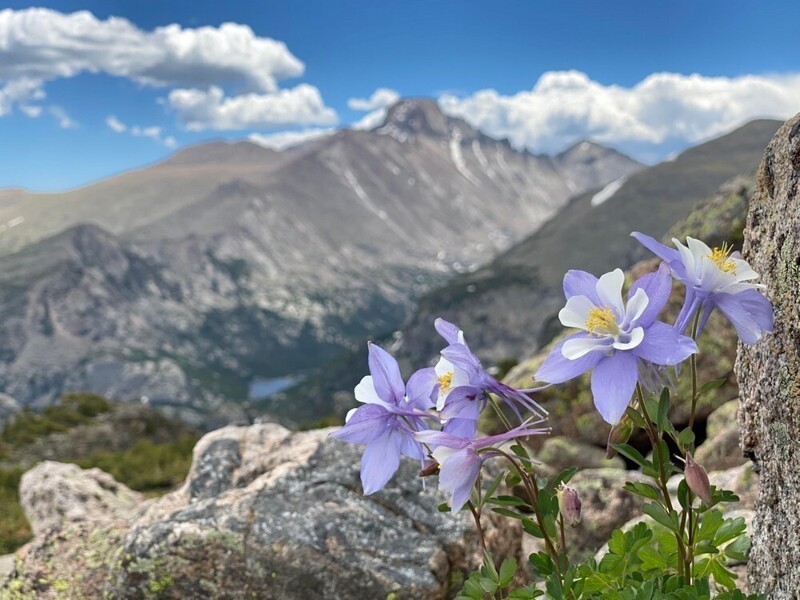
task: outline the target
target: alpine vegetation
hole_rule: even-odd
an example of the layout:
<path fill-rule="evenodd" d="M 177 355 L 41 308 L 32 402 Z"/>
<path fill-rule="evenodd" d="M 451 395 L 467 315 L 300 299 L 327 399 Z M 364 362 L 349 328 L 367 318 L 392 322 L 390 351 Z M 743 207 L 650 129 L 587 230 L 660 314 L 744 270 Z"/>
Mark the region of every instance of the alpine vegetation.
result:
<path fill-rule="evenodd" d="M 698 399 L 724 383 L 724 379 L 698 382 L 698 338 L 703 332 L 710 313 L 717 308 L 732 322 L 742 343 L 753 344 L 772 329 L 772 307 L 754 270 L 727 246 L 712 248 L 692 238 L 672 249 L 639 232 L 633 236 L 663 260 L 657 270 L 635 281 L 624 295 L 625 275 L 620 268 L 597 277 L 584 271 L 571 270 L 564 276 L 565 305 L 558 314 L 561 325 L 574 331 L 554 347 L 534 377 L 547 388 L 591 371 L 591 391 L 596 409 L 609 426 L 608 455 L 619 454 L 640 469 L 643 477 L 625 484 L 626 491 L 644 498 L 643 512 L 648 518 L 625 531 L 613 531 L 606 553 L 580 562 L 570 558 L 570 530 L 581 521 L 581 489 L 567 485 L 578 470 L 573 466 L 547 478 L 529 452 L 525 439 L 550 433 L 546 410 L 533 399 L 542 386 L 517 391 L 491 376 L 468 346 L 463 330 L 439 318 L 434 326 L 446 343 L 435 366 L 418 370 L 404 383 L 396 360 L 372 343 L 369 348 L 369 373 L 354 390 L 361 406 L 349 412 L 344 426 L 332 435 L 349 442 L 366 444 L 360 467 L 364 494 L 377 493 L 397 471 L 402 455 L 420 461 L 420 477 L 438 476 L 438 487 L 447 499 L 440 511 L 468 510 L 475 522 L 484 564 L 465 581 L 457 600 L 554 598 L 559 599 L 701 599 L 743 600 L 750 597 L 738 589 L 730 563 L 745 560 L 750 546 L 743 517 L 725 518 L 722 505 L 739 500 L 733 493 L 711 485 L 704 467 L 694 459 L 695 435 L 693 428 Z M 482 519 L 487 510 L 520 522 L 525 533 L 536 538 L 536 550 L 523 568 L 507 556 L 499 566 L 486 548 Z M 685 302 L 674 325 L 659 320 L 676 280 L 685 287 Z M 690 407 L 688 426 L 679 430 L 669 419 L 670 407 L 679 402 Z M 490 413 L 503 424 L 503 431 L 488 436 L 478 433 L 481 416 Z M 628 442 L 637 431 L 653 453 L 647 457 Z M 677 382 L 683 376 L 691 379 L 691 396 L 679 397 Z M 667 482 L 678 477 L 677 494 Z"/>

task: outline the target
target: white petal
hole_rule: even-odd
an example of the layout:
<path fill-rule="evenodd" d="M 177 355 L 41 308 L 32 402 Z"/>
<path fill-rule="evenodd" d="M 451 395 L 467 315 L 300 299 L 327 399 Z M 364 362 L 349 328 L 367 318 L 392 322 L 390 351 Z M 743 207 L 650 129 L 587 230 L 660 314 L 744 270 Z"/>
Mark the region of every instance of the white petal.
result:
<path fill-rule="evenodd" d="M 446 374 L 454 371 L 454 365 L 449 361 L 442 357 L 441 357 L 435 366 L 435 372 L 438 378 Z"/>
<path fill-rule="evenodd" d="M 759 278 L 761 276 L 755 271 L 754 271 L 747 261 L 733 257 L 736 275 L 735 277 L 737 282 L 745 281 Z"/>
<path fill-rule="evenodd" d="M 379 398 L 375 389 L 372 376 L 365 376 L 357 386 L 355 387 L 354 392 L 356 400 L 363 403 L 386 405 L 384 401 Z"/>
<path fill-rule="evenodd" d="M 712 254 L 712 249 L 708 245 L 701 241 L 687 236 L 686 241 L 689 249 L 694 257 L 696 262 L 699 262 L 702 257 L 706 257 Z"/>
<path fill-rule="evenodd" d="M 353 408 L 348 411 L 345 418 L 345 422 L 347 423 L 355 412 L 357 411 L 357 408 Z"/>
<path fill-rule="evenodd" d="M 431 452 L 432 456 L 441 466 L 447 458 L 459 450 L 444 446 L 439 446 Z"/>
<path fill-rule="evenodd" d="M 588 312 L 596 306 L 586 297 L 581 295 L 579 296 L 573 296 L 568 299 L 566 305 L 559 313 L 559 321 L 566 327 L 572 327 L 581 329 L 585 329 L 585 324 L 588 318 Z"/>
<path fill-rule="evenodd" d="M 611 338 L 605 337 L 600 338 L 596 337 L 581 337 L 568 340 L 562 345 L 562 355 L 569 360 L 576 360 L 595 350 L 602 350 L 610 348 L 609 342 Z"/>
<path fill-rule="evenodd" d="M 680 243 L 675 237 L 672 240 L 678 250 L 681 257 L 681 260 L 685 267 L 688 278 L 695 283 L 699 283 L 701 274 L 700 269 L 700 265 L 696 263 L 694 255 L 689 249 L 689 248 Z"/>
<path fill-rule="evenodd" d="M 643 341 L 644 335 L 644 331 L 642 327 L 637 327 L 630 332 L 631 337 L 630 341 L 626 343 L 618 342 L 614 342 L 613 347 L 618 350 L 630 350 L 637 347 Z"/>
<path fill-rule="evenodd" d="M 603 305 L 615 309 L 617 318 L 621 318 L 624 313 L 624 307 L 622 297 L 622 290 L 624 283 L 624 273 L 620 268 L 605 274 L 600 277 L 596 285 L 596 290 Z"/>
<path fill-rule="evenodd" d="M 624 323 L 631 324 L 636 322 L 646 309 L 649 303 L 649 298 L 643 288 L 638 288 L 631 299 L 627 303 Z"/>

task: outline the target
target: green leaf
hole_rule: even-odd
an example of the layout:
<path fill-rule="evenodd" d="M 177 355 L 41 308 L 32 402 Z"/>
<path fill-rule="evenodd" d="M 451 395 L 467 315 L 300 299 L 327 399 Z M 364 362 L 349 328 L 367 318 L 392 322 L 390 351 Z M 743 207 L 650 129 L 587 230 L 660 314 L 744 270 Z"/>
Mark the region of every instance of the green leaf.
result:
<path fill-rule="evenodd" d="M 528 506 L 527 502 L 515 496 L 501 495 L 487 500 L 487 503 L 499 506 Z"/>
<path fill-rule="evenodd" d="M 679 503 L 684 510 L 689 510 L 691 504 L 689 498 L 689 488 L 684 478 L 679 483 L 677 491 L 677 496 Z"/>
<path fill-rule="evenodd" d="M 715 580 L 718 584 L 730 590 L 736 588 L 735 580 L 737 575 L 725 567 L 720 560 L 712 560 L 711 567 L 712 573 Z"/>
<path fill-rule="evenodd" d="M 640 496 L 654 500 L 660 500 L 661 494 L 659 490 L 653 485 L 641 482 L 626 482 L 625 489 Z"/>
<path fill-rule="evenodd" d="M 522 525 L 525 532 L 534 537 L 539 538 L 543 538 L 544 536 L 538 524 L 532 520 L 528 518 L 522 520 Z"/>
<path fill-rule="evenodd" d="M 704 514 L 700 522 L 700 527 L 694 539 L 698 542 L 704 540 L 713 541 L 718 531 L 724 522 L 724 518 L 722 514 L 719 510 L 710 510 Z"/>
<path fill-rule="evenodd" d="M 520 484 L 522 480 L 516 471 L 509 471 L 506 477 L 506 483 L 507 487 L 512 488 Z"/>
<path fill-rule="evenodd" d="M 504 474 L 505 473 L 501 472 L 494 479 L 489 486 L 485 492 L 484 497 L 485 499 L 491 498 L 498 488 L 502 482 Z"/>
<path fill-rule="evenodd" d="M 647 503 L 642 508 L 643 512 L 655 520 L 656 522 L 673 531 L 678 531 L 678 521 L 677 514 L 673 511 L 668 514 L 662 506 L 652 503 Z"/>
<path fill-rule="evenodd" d="M 563 470 L 555 476 L 553 478 L 547 487 L 551 490 L 556 489 L 561 483 L 565 484 L 569 482 L 576 473 L 577 473 L 578 469 L 577 467 L 571 467 Z"/>
<path fill-rule="evenodd" d="M 748 537 L 744 535 L 741 535 L 726 547 L 724 551 L 725 556 L 731 560 L 742 561 L 746 560 L 750 546 L 750 541 Z"/>
<path fill-rule="evenodd" d="M 620 454 L 633 461 L 641 467 L 647 465 L 649 461 L 644 458 L 638 450 L 627 444 L 615 444 L 611 446 Z"/>
<path fill-rule="evenodd" d="M 624 555 L 627 550 L 627 546 L 624 533 L 618 529 L 613 531 L 610 539 L 608 545 L 609 552 L 619 555 Z"/>
<path fill-rule="evenodd" d="M 480 580 L 479 584 L 481 588 L 485 593 L 489 594 L 493 594 L 497 590 L 498 586 L 497 582 L 489 578 L 483 577 Z"/>
<path fill-rule="evenodd" d="M 496 513 L 507 517 L 521 520 L 527 518 L 526 516 L 510 509 L 497 507 L 498 508 L 492 508 L 491 510 Z"/>
<path fill-rule="evenodd" d="M 534 574 L 542 578 L 550 576 L 554 571 L 554 567 L 552 559 L 548 553 L 544 552 L 539 552 L 529 555 L 529 560 Z"/>
<path fill-rule="evenodd" d="M 517 563 L 513 556 L 505 559 L 501 565 L 499 572 L 499 578 L 501 587 L 506 587 L 512 582 L 517 570 Z"/>
<path fill-rule="evenodd" d="M 714 538 L 714 544 L 720 546 L 729 541 L 743 534 L 746 530 L 746 525 L 743 517 L 739 517 L 734 519 L 726 519 L 718 529 Z"/>
<path fill-rule="evenodd" d="M 727 380 L 726 378 L 721 378 L 704 383 L 700 388 L 697 393 L 698 397 L 708 392 L 718 388 L 725 384 Z"/>
<path fill-rule="evenodd" d="M 441 504 L 438 507 L 438 511 L 441 512 L 451 512 L 451 508 L 446 502 Z"/>
<path fill-rule="evenodd" d="M 695 434 L 692 429 L 687 427 L 680 432 L 678 436 L 679 442 L 685 447 L 690 445 L 694 443 L 695 439 Z"/>
<path fill-rule="evenodd" d="M 642 566 L 645 570 L 658 569 L 662 570 L 667 568 L 669 564 L 666 558 L 657 550 L 651 546 L 645 546 L 639 550 L 638 555 L 639 558 L 642 562 Z"/>
<path fill-rule="evenodd" d="M 668 420 L 668 416 L 670 404 L 670 397 L 669 388 L 664 387 L 661 392 L 657 412 L 656 424 L 659 431 L 665 431 Z"/>

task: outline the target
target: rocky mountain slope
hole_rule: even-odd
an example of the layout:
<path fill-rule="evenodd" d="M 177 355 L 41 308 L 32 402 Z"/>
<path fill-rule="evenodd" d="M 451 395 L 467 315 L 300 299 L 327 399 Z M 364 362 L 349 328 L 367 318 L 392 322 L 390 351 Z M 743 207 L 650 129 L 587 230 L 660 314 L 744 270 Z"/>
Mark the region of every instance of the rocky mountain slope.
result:
<path fill-rule="evenodd" d="M 611 185 L 605 190 L 578 196 L 534 234 L 477 271 L 460 276 L 421 299 L 418 309 L 403 326 L 398 350 L 403 356 L 428 357 L 435 353 L 438 340 L 431 333 L 433 320 L 441 315 L 458 323 L 468 332 L 471 345 L 490 361 L 528 355 L 549 341 L 560 328 L 555 315 L 563 304 L 562 277 L 567 270 L 577 268 L 600 274 L 618 266 L 626 268 L 648 254 L 628 234 L 637 229 L 659 238 L 688 214 L 698 202 L 714 194 L 723 183 L 736 176 L 753 174 L 770 139 L 780 125 L 777 121 L 761 120 L 751 122 L 731 133 L 688 150 L 674 159 L 641 171 Z"/>
<path fill-rule="evenodd" d="M 121 400 L 145 396 L 197 423 L 212 424 L 242 417 L 242 407 L 227 401 L 245 399 L 250 378 L 278 376 L 317 367 L 354 340 L 397 326 L 419 295 L 458 272 L 473 270 L 551 217 L 572 196 L 638 170 L 639 164 L 615 152 L 584 141 L 555 158 L 516 151 L 506 142 L 488 138 L 460 120 L 444 116 L 432 100 L 408 100 L 391 107 L 384 124 L 370 132 L 346 130 L 305 146 L 279 153 L 246 143 L 216 143 L 186 149 L 160 164 L 58 195 L 8 194 L 0 212 L 0 317 L 0 380 L 5 390 L 23 404 L 47 405 L 64 389 L 92 390 Z"/>

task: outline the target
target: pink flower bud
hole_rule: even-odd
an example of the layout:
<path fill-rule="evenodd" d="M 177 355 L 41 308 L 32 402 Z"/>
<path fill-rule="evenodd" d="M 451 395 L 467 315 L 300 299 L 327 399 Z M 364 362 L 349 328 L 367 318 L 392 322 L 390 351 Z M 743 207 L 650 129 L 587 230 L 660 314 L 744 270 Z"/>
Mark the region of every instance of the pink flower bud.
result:
<path fill-rule="evenodd" d="M 684 472 L 685 480 L 690 490 L 708 505 L 712 503 L 711 493 L 709 480 L 705 469 L 699 464 L 695 462 L 690 452 L 687 451 Z"/>
<path fill-rule="evenodd" d="M 573 527 L 580 523 L 581 515 L 581 501 L 575 489 L 563 484 L 556 490 L 560 513 L 564 521 L 568 524 Z"/>

